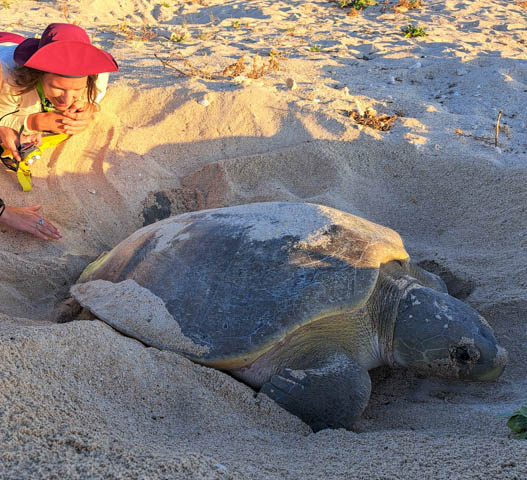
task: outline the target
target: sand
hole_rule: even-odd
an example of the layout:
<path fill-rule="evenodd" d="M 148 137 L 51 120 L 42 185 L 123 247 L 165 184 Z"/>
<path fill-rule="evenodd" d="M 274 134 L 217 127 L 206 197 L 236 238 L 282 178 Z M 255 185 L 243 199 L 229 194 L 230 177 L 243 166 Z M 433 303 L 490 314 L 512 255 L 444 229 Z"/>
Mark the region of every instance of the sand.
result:
<path fill-rule="evenodd" d="M 356 17 L 328 2 L 209 0 L 183 2 L 75 0 L 67 2 L 22 0 L 0 4 L 0 28 L 32 37 L 54 21 L 76 22 L 87 29 L 94 43 L 110 51 L 120 63 L 95 124 L 34 164 L 32 193 L 22 193 L 11 172 L 0 174 L 0 193 L 9 205 L 43 204 L 43 213 L 63 231 L 62 241 L 44 243 L 28 235 L 2 228 L 0 256 L 0 479 L 170 479 L 174 478 L 291 479 L 305 478 L 410 479 L 519 479 L 527 477 L 526 442 L 512 438 L 501 414 L 527 403 L 526 353 L 527 275 L 527 134 L 524 107 L 527 101 L 526 9 L 511 1 L 424 1 L 422 8 L 395 12 L 393 3 L 371 6 Z M 87 264 L 148 221 L 191 210 L 270 200 L 314 202 L 345 210 L 399 231 L 413 259 L 442 276 L 451 291 L 487 317 L 511 360 L 503 376 L 495 383 L 449 382 L 381 368 L 374 372 L 371 403 L 354 431 L 324 431 L 314 434 L 297 419 L 227 375 L 194 364 L 173 353 L 162 352 L 125 337 L 98 320 L 57 324 L 56 308 Z M 348 112 L 366 113 L 368 109 L 398 117 L 388 132 L 356 124 Z M 255 53 L 266 63 L 274 57 L 280 68 L 259 78 L 250 78 Z M 399 30 L 409 24 L 424 27 L 428 37 L 405 38 Z M 246 69 L 234 78 L 220 75 L 244 54 Z M 497 147 L 495 128 L 500 108 L 502 112 Z"/>

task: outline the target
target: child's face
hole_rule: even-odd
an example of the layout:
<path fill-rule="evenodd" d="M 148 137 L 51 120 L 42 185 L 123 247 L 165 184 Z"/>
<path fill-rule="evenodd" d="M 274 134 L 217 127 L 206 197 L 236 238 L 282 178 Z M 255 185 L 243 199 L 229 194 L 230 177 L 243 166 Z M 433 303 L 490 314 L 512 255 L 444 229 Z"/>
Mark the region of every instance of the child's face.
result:
<path fill-rule="evenodd" d="M 42 84 L 45 97 L 54 105 L 57 110 L 62 111 L 66 110 L 77 100 L 83 96 L 87 85 L 87 76 L 76 78 L 65 77 L 55 74 L 47 73 L 42 76 Z"/>

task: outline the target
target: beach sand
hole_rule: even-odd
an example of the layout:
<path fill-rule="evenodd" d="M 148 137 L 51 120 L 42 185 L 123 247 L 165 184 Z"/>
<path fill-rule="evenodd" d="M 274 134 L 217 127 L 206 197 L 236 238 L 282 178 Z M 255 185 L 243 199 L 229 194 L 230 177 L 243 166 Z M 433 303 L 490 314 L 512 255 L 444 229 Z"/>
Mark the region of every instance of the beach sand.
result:
<path fill-rule="evenodd" d="M 148 0 L 73 0 L 66 2 L 22 0 L 0 4 L 0 29 L 33 37 L 53 22 L 76 22 L 88 31 L 94 43 L 113 54 L 122 69 L 111 77 L 110 87 L 94 125 L 43 156 L 33 167 L 33 192 L 23 194 L 11 171 L 0 174 L 0 195 L 10 205 L 42 204 L 43 214 L 60 228 L 64 239 L 47 243 L 1 227 L 0 272 L 0 479 L 267 479 L 421 479 L 527 479 L 526 442 L 513 438 L 500 415 L 527 404 L 526 348 L 527 283 L 527 94 L 526 9 L 518 1 L 424 1 L 420 8 L 405 11 L 392 3 L 373 5 L 354 16 L 329 1 L 205 0 L 160 2 Z M 170 214 L 258 201 L 308 201 L 342 209 L 399 231 L 413 259 L 443 277 L 451 293 L 480 311 L 491 323 L 501 344 L 509 351 L 509 364 L 503 376 L 494 383 L 451 382 L 383 368 L 373 370 L 373 398 L 354 431 L 327 430 L 314 434 L 303 423 L 261 395 L 223 373 L 194 364 L 175 354 L 156 350 L 124 336 L 98 320 L 57 324 L 57 308 L 85 266 L 145 223 Z M 349 113 L 398 115 L 389 132 L 358 124 Z M 405 38 L 399 29 L 410 24 L 424 27 L 427 37 Z M 244 55 L 245 62 L 232 77 L 221 74 Z M 254 72 L 254 56 L 269 72 Z M 502 110 L 497 147 L 495 125 Z"/>

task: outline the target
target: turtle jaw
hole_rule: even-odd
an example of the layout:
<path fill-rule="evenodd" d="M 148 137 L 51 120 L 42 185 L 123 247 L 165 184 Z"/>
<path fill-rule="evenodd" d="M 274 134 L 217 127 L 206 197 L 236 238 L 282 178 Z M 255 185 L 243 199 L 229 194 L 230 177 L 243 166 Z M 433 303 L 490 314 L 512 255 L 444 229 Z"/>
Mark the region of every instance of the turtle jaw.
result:
<path fill-rule="evenodd" d="M 426 287 L 416 287 L 409 290 L 399 303 L 394 333 L 393 347 L 395 363 L 401 366 L 412 368 L 424 373 L 443 377 L 477 381 L 493 381 L 501 375 L 507 362 L 507 352 L 498 344 L 491 328 L 483 317 L 468 305 L 444 293 Z"/>

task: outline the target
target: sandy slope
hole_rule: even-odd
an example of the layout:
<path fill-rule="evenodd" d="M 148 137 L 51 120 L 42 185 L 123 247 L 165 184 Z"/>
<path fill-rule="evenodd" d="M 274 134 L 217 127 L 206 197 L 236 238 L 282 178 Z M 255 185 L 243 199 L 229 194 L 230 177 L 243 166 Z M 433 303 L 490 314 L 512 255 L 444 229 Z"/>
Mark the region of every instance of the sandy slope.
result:
<path fill-rule="evenodd" d="M 524 443 L 511 438 L 499 414 L 526 403 L 525 347 L 527 255 L 526 212 L 527 138 L 524 106 L 527 100 L 526 11 L 509 1 L 426 1 L 423 8 L 400 13 L 374 5 L 355 18 L 328 2 L 208 1 L 158 3 L 147 0 L 94 1 L 74 0 L 62 11 L 60 2 L 27 0 L 1 7 L 0 27 L 28 35 L 38 33 L 51 21 L 75 20 L 88 30 L 95 42 L 113 53 L 122 68 L 113 81 L 96 125 L 46 156 L 34 169 L 34 192 L 22 194 L 9 171 L 0 175 L 1 198 L 13 204 L 43 203 L 45 214 L 62 229 L 63 241 L 44 244 L 25 235 L 2 229 L 0 292 L 3 315 L 0 319 L 0 445 L 0 478 L 294 478 L 524 478 L 527 474 Z M 147 349 L 96 321 L 54 325 L 54 308 L 88 262 L 139 227 L 146 217 L 263 200 L 306 200 L 340 208 L 398 230 L 413 258 L 442 274 L 452 292 L 485 314 L 510 355 L 510 367 L 495 384 L 449 383 L 381 369 L 374 373 L 374 395 L 356 432 L 326 431 L 310 436 L 301 423 L 225 375 L 192 364 L 172 354 Z M 153 56 L 167 59 L 174 51 L 202 70 L 219 72 L 245 54 L 248 71 L 255 53 L 268 62 L 270 49 L 282 55 L 280 70 L 258 79 L 180 77 Z M 358 126 L 345 112 L 370 108 L 399 117 L 389 133 Z M 409 23 L 425 26 L 428 37 L 406 40 L 398 30 Z M 498 149 L 494 145 L 497 110 L 503 109 Z M 158 35 L 150 41 L 141 38 L 144 25 Z M 185 42 L 169 41 L 170 35 L 185 35 Z M 286 79 L 295 79 L 297 89 L 287 88 Z M 188 69 L 174 56 L 172 66 Z"/>

